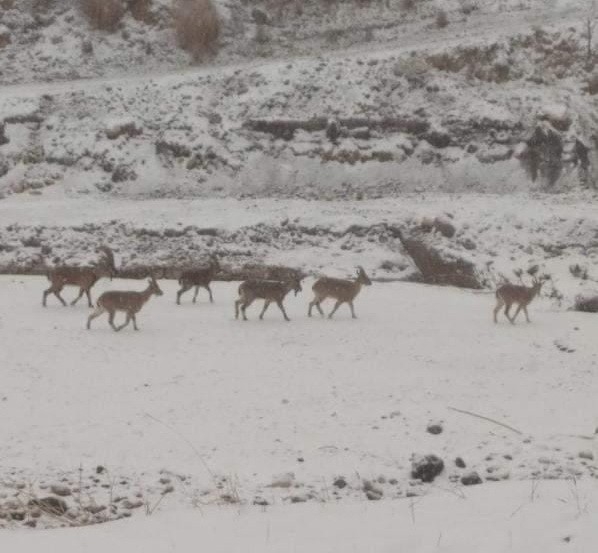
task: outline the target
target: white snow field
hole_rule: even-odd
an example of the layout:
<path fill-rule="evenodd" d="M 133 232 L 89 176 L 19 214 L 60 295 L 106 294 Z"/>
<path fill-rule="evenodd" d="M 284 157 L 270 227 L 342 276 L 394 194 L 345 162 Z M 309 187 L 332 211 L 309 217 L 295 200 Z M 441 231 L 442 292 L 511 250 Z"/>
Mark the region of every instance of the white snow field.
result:
<path fill-rule="evenodd" d="M 546 299 L 530 306 L 531 324 L 492 323 L 493 294 L 401 283 L 364 287 L 356 302 L 357 321 L 344 305 L 332 320 L 306 316 L 312 281 L 305 281 L 303 294 L 287 297 L 288 324 L 274 306 L 260 322 L 257 302 L 248 310 L 249 322 L 233 320 L 237 283 L 213 283 L 215 303 L 210 305 L 203 290 L 195 306 L 188 291 L 181 306 L 175 305 L 175 282 L 159 281 L 165 295 L 152 298 L 138 316 L 139 333 L 129 328 L 114 334 L 104 316 L 93 321 L 91 332 L 84 329 L 89 309 L 81 305 L 65 308 L 50 296 L 46 310 L 41 307 L 41 291 L 49 285 L 44 278 L 0 276 L 0 338 L 3 350 L 0 401 L 0 456 L 5 472 L 3 496 L 39 496 L 55 482 L 71 487 L 73 495 L 65 498 L 74 511 L 83 504 L 106 505 L 138 498 L 136 507 L 118 508 L 118 515 L 135 518 L 95 528 L 36 533 L 19 531 L 0 534 L 2 551 L 34 551 L 43 543 L 46 551 L 193 551 L 200 545 L 216 551 L 392 551 L 497 551 L 586 551 L 597 532 L 590 529 L 597 496 L 594 430 L 598 424 L 596 323 L 594 315 L 555 310 Z M 445 460 L 444 472 L 430 485 L 410 478 L 410 456 L 432 453 Z M 142 289 L 144 281 L 102 281 L 93 290 L 94 298 L 104 289 Z M 487 483 L 465 489 L 458 480 L 473 470 Z M 381 501 L 368 502 L 363 485 L 380 491 Z M 514 429 L 456 411 L 452 407 L 487 416 Z M 442 424 L 443 432 L 434 436 L 425 429 L 431 421 Z M 68 518 L 57 517 L 46 525 L 63 526 Z M 455 457 L 465 460 L 466 469 L 455 467 Z M 65 300 L 74 297 L 75 289 L 64 289 Z"/>
<path fill-rule="evenodd" d="M 81 528 L 75 531 L 67 529 L 31 532 L 21 530 L 0 535 L 0 542 L 5 550 L 25 553 L 39 551 L 70 553 L 104 553 L 108 551 L 126 551 L 134 553 L 189 553 L 206 550 L 217 553 L 278 552 L 344 553 L 350 551 L 369 553 L 391 553 L 405 551 L 417 553 L 508 552 L 543 553 L 587 553 L 595 551 L 598 491 L 595 481 L 576 486 L 566 481 L 543 481 L 536 487 L 526 482 L 495 484 L 465 489 L 462 494 L 440 493 L 413 500 L 402 500 L 380 503 L 366 502 L 336 505 L 297 504 L 290 508 L 274 507 L 263 511 L 256 508 L 232 507 L 214 510 L 173 511 L 131 521 Z"/>

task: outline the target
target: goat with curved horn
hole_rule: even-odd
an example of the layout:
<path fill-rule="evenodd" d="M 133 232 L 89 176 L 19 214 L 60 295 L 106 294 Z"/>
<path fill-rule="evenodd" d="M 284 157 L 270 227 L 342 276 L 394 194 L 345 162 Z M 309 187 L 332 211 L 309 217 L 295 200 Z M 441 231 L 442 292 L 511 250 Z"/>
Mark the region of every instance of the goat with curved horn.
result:
<path fill-rule="evenodd" d="M 73 266 L 64 266 L 58 267 L 48 270 L 47 277 L 51 284 L 49 288 L 43 292 L 42 306 L 46 307 L 47 297 L 50 294 L 54 294 L 65 307 L 67 305 L 60 293 L 65 286 L 79 286 L 79 294 L 70 304 L 75 305 L 85 292 L 88 300 L 88 307 L 93 308 L 90 290 L 101 277 L 108 276 L 111 278 L 116 275 L 117 270 L 115 266 L 113 251 L 107 246 L 101 246 L 97 249 L 104 254 L 98 265 L 81 267 Z"/>
<path fill-rule="evenodd" d="M 370 279 L 363 268 L 364 267 L 358 266 L 357 274 L 355 280 L 341 279 L 326 277 L 322 277 L 317 280 L 312 287 L 314 294 L 314 298 L 309 305 L 308 314 L 311 318 L 312 308 L 315 306 L 323 317 L 324 313 L 321 307 L 321 302 L 328 298 L 332 298 L 336 300 L 336 304 L 328 316 L 331 319 L 342 303 L 348 303 L 351 311 L 352 317 L 357 319 L 354 309 L 353 301 L 360 292 L 362 285 L 368 286 L 372 284 Z"/>
<path fill-rule="evenodd" d="M 246 310 L 256 299 L 264 299 L 264 305 L 259 317 L 261 321 L 267 309 L 272 302 L 276 303 L 281 311 L 285 320 L 290 321 L 284 308 L 283 301 L 287 294 L 292 290 L 297 294 L 302 291 L 301 280 L 298 276 L 293 276 L 282 281 L 274 280 L 246 280 L 238 287 L 239 297 L 235 302 L 235 318 L 238 319 L 240 310 L 244 321 L 247 321 Z"/>
<path fill-rule="evenodd" d="M 546 277 L 538 279 L 534 275 L 531 287 L 509 283 L 501 285 L 496 291 L 496 296 L 497 302 L 493 312 L 494 318 L 494 322 L 497 323 L 497 314 L 504 305 L 504 313 L 508 320 L 514 325 L 515 319 L 522 309 L 528 323 L 530 322 L 527 307 L 531 302 L 539 293 Z M 512 317 L 509 314 L 510 309 L 513 304 L 518 304 L 517 309 Z"/>
<path fill-rule="evenodd" d="M 139 292 L 135 291 L 106 291 L 98 298 L 96 310 L 89 315 L 87 322 L 87 329 L 91 329 L 91 321 L 105 312 L 109 313 L 109 325 L 116 331 L 120 331 L 132 321 L 134 329 L 138 330 L 136 322 L 136 315 L 150 298 L 153 295 L 161 296 L 163 293 L 158 284 L 152 275 L 148 281 L 148 287 L 144 290 Z M 125 312 L 126 316 L 125 322 L 119 326 L 115 326 L 114 321 L 115 314 L 119 311 Z"/>
<path fill-rule="evenodd" d="M 176 304 L 180 305 L 181 296 L 187 291 L 195 287 L 192 303 L 196 302 L 200 286 L 208 291 L 210 302 L 214 302 L 210 284 L 216 275 L 221 269 L 217 256 L 213 254 L 210 257 L 209 266 L 202 268 L 186 271 L 182 273 L 178 281 L 181 287 L 177 294 Z"/>

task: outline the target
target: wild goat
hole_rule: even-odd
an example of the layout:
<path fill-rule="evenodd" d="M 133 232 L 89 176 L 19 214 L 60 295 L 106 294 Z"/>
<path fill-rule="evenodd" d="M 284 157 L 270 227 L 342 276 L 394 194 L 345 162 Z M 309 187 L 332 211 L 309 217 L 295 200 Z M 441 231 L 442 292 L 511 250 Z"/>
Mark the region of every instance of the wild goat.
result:
<path fill-rule="evenodd" d="M 51 269 L 47 272 L 47 277 L 51 284 L 49 288 L 43 292 L 42 306 L 46 307 L 47 296 L 52 293 L 57 297 L 64 306 L 67 305 L 60 293 L 65 285 L 76 286 L 80 287 L 79 294 L 70 304 L 75 305 L 85 292 L 87 296 L 89 308 L 93 307 L 90 291 L 97 281 L 104 276 L 108 276 L 112 279 L 116 275 L 117 271 L 112 250 L 106 246 L 100 246 L 97 250 L 102 252 L 103 256 L 98 265 L 89 267 L 64 266 Z"/>
<path fill-rule="evenodd" d="M 325 316 L 320 304 L 328 297 L 336 299 L 336 304 L 328 316 L 328 319 L 332 317 L 342 303 L 348 303 L 351 310 L 352 317 L 357 318 L 354 310 L 353 301 L 360 291 L 363 284 L 367 286 L 372 284 L 370 279 L 367 275 L 362 267 L 358 267 L 356 280 L 351 280 L 322 277 L 315 282 L 312 288 L 315 294 L 314 299 L 309 303 L 308 316 L 311 316 L 313 306 L 316 306 L 321 315 Z"/>
<path fill-rule="evenodd" d="M 235 318 L 238 319 L 240 309 L 243 316 L 243 320 L 247 320 L 246 313 L 246 308 L 250 306 L 256 299 L 264 299 L 264 306 L 259 317 L 261 321 L 267 309 L 272 302 L 276 302 L 282 313 L 286 321 L 290 321 L 284 308 L 283 301 L 287 294 L 292 290 L 297 294 L 302 291 L 301 282 L 299 278 L 295 277 L 284 281 L 264 280 L 248 280 L 243 282 L 239 287 L 239 298 L 235 302 Z"/>
<path fill-rule="evenodd" d="M 145 290 L 140 292 L 134 291 L 108 291 L 103 293 L 99 298 L 97 302 L 97 307 L 88 318 L 87 323 L 87 330 L 91 328 L 91 321 L 105 312 L 109 313 L 109 323 L 113 330 L 118 331 L 122 330 L 132 319 L 134 330 L 138 330 L 136 323 L 136 315 L 153 294 L 159 296 L 164 294 L 153 277 L 148 280 L 148 286 Z M 120 326 L 115 326 L 114 321 L 116 311 L 122 311 L 126 313 L 126 321 Z"/>
<path fill-rule="evenodd" d="M 182 273 L 178 281 L 182 288 L 177 293 L 177 298 L 176 302 L 179 306 L 181 295 L 195 286 L 195 290 L 193 299 L 193 303 L 195 303 L 197 299 L 199 288 L 202 287 L 208 290 L 210 302 L 213 302 L 213 297 L 210 284 L 216 275 L 221 269 L 220 265 L 216 256 L 212 255 L 210 258 L 210 263 L 208 267 L 204 268 L 186 271 Z"/>
<path fill-rule="evenodd" d="M 519 312 L 523 309 L 527 322 L 530 323 L 527 307 L 540 291 L 543 283 L 543 279 L 538 279 L 534 277 L 532 286 L 530 287 L 508 283 L 501 286 L 496 290 L 496 295 L 497 303 L 494 309 L 494 322 L 497 323 L 497 315 L 501 308 L 505 306 L 504 314 L 513 325 Z M 510 309 L 513 304 L 518 304 L 517 310 L 511 318 L 509 314 Z"/>

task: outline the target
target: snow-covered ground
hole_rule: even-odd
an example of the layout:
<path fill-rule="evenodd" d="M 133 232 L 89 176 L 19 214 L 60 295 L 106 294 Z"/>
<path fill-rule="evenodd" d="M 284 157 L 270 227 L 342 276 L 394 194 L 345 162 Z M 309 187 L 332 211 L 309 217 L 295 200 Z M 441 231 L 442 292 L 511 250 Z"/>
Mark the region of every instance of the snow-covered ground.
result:
<path fill-rule="evenodd" d="M 314 201 L 279 199 L 134 200 L 122 198 L 70 197 L 56 190 L 41 197 L 25 195 L 14 196 L 0 202 L 0 266 L 22 270 L 65 263 L 90 263 L 97 260 L 96 247 L 105 243 L 114 249 L 118 268 L 143 265 L 180 268 L 204 263 L 209 252 L 217 252 L 225 265 L 237 267 L 248 262 L 279 264 L 303 269 L 308 274 L 333 273 L 336 277 L 352 274 L 356 265 L 363 265 L 374 278 L 405 278 L 414 273 L 415 267 L 396 236 L 388 228 L 395 227 L 411 233 L 425 218 L 443 217 L 455 227 L 455 235 L 449 239 L 437 233 L 435 243 L 438 249 L 471 261 L 490 285 L 504 279 L 515 280 L 514 269 L 526 269 L 536 264 L 553 278 L 544 291 L 568 308 L 577 294 L 598 294 L 596 263 L 598 256 L 596 197 L 592 194 L 546 195 L 407 194 L 397 198 L 356 201 Z M 574 276 L 570 269 L 576 266 L 587 275 Z"/>
<path fill-rule="evenodd" d="M 68 487 L 73 494 L 65 498 L 75 513 L 87 505 L 115 507 L 109 518 L 152 511 L 193 510 L 220 512 L 217 505 L 317 503 L 314 514 L 333 508 L 330 503 L 347 503 L 359 512 L 370 484 L 392 512 L 407 509 L 399 498 L 462 492 L 459 478 L 475 470 L 484 481 L 575 478 L 584 481 L 598 477 L 594 431 L 598 423 L 595 399 L 598 389 L 594 315 L 558 311 L 542 300 L 531 305 L 532 324 L 492 323 L 493 295 L 410 284 L 376 284 L 363 290 L 356 303 L 357 321 L 343 307 L 333 320 L 306 317 L 310 280 L 300 296 L 286 298 L 290 324 L 272 307 L 263 321 L 257 320 L 259 305 L 251 306 L 248 322 L 233 320 L 236 283 L 215 283 L 215 303 L 192 304 L 189 293 L 181 306 L 174 305 L 175 283 L 161 280 L 164 296 L 151 299 L 138 318 L 140 331 L 125 330 L 115 335 L 104 318 L 94 320 L 91 332 L 84 329 L 88 308 L 64 308 L 50 297 L 48 309 L 41 308 L 41 293 L 48 281 L 37 277 L 2 277 L 0 328 L 3 350 L 3 384 L 0 405 L 0 451 L 5 469 L 3 492 L 22 501 L 46 494 L 53 483 Z M 445 469 L 432 485 L 410 478 L 412 455 L 436 454 L 445 461 Z M 142 288 L 142 281 L 100 282 L 93 294 L 109 288 Z M 451 409 L 467 410 L 512 426 L 516 431 Z M 440 435 L 427 432 L 430 422 L 443 426 Z M 526 497 L 531 484 L 511 490 Z M 467 468 L 457 468 L 455 458 L 461 457 Z M 62 517 L 49 525 L 64 525 Z M 98 512 L 99 521 L 110 512 Z"/>
<path fill-rule="evenodd" d="M 126 550 L 132 553 L 193 553 L 200 549 L 225 553 L 243 553 L 247 551 L 313 553 L 344 553 L 351 551 L 382 553 L 405 551 L 412 553 L 458 553 L 469 552 L 500 553 L 559 553 L 564 552 L 587 553 L 595 550 L 598 494 L 596 481 L 546 481 L 539 483 L 522 482 L 495 484 L 452 492 L 439 490 L 436 494 L 412 500 L 400 500 L 384 503 L 308 504 L 262 509 L 254 507 L 237 507 L 161 512 L 145 518 L 103 526 L 35 533 L 19 531 L 0 536 L 0 542 L 7 550 L 27 553 L 35 551 L 101 553 Z"/>

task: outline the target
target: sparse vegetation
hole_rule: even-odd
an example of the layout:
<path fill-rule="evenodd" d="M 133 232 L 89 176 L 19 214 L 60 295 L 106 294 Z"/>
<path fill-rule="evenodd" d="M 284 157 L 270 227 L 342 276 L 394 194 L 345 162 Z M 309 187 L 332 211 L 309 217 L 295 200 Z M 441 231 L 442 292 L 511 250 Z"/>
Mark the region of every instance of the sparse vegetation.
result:
<path fill-rule="evenodd" d="M 174 21 L 177 38 L 180 47 L 189 52 L 197 60 L 214 53 L 220 33 L 220 20 L 216 9 L 211 0 L 175 0 L 174 9 Z"/>
<path fill-rule="evenodd" d="M 89 22 L 93 27 L 107 31 L 114 31 L 118 26 L 125 12 L 125 7 L 122 0 L 81 0 L 81 7 Z"/>
<path fill-rule="evenodd" d="M 448 26 L 449 22 L 448 16 L 445 10 L 439 10 L 436 15 L 435 19 L 435 23 L 438 28 L 444 28 Z"/>

